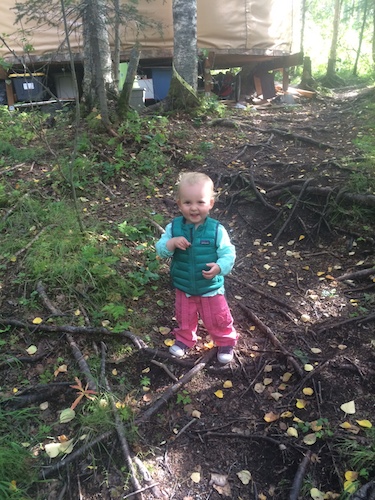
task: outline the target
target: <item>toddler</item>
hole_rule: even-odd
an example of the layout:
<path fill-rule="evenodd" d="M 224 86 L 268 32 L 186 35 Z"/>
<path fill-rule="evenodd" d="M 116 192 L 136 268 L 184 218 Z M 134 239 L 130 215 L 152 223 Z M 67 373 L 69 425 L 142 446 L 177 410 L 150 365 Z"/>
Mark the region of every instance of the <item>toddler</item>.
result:
<path fill-rule="evenodd" d="M 233 325 L 233 319 L 224 294 L 224 278 L 232 269 L 235 259 L 235 249 L 225 228 L 216 220 L 208 216 L 214 205 L 215 199 L 214 186 L 210 177 L 200 172 L 189 172 L 181 175 L 178 185 L 177 203 L 182 215 L 167 225 L 165 232 L 156 244 L 156 250 L 159 256 L 172 259 L 170 272 L 176 292 L 175 303 L 175 313 L 178 325 L 174 332 L 176 340 L 169 350 L 171 354 L 177 357 L 183 357 L 187 351 L 195 345 L 197 338 L 198 318 L 200 317 L 212 339 L 218 347 L 218 361 L 223 364 L 229 363 L 233 358 L 233 349 L 237 342 L 238 335 Z"/>

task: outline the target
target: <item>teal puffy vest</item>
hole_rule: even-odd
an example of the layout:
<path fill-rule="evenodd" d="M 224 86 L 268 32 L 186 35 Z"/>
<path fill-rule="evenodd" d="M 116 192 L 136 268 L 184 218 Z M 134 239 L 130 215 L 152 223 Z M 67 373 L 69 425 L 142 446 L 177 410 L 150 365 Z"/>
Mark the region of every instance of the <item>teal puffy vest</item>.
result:
<path fill-rule="evenodd" d="M 196 228 L 193 224 L 186 224 L 183 216 L 175 218 L 172 222 L 172 237 L 184 236 L 192 245 L 185 250 L 176 249 L 172 259 L 171 270 L 171 274 L 174 287 L 191 295 L 202 295 L 218 289 L 222 287 L 224 283 L 224 277 L 217 275 L 211 280 L 205 279 L 202 274 L 202 270 L 210 270 L 206 265 L 207 263 L 216 262 L 218 258 L 217 251 L 217 235 L 219 222 L 209 217 L 206 218 L 205 222 Z"/>

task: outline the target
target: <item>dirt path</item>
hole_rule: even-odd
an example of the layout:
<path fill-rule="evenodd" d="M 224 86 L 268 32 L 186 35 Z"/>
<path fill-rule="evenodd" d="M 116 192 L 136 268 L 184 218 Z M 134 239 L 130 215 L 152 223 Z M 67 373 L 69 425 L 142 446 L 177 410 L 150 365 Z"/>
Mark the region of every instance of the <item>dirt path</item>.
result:
<path fill-rule="evenodd" d="M 174 165 L 171 186 L 180 169 L 201 169 L 213 177 L 219 196 L 213 214 L 225 224 L 237 249 L 237 261 L 232 275 L 226 281 L 228 300 L 241 335 L 234 362 L 228 367 L 219 366 L 214 357 L 202 365 L 209 341 L 202 326 L 198 348 L 183 363 L 169 359 L 159 327 L 173 328 L 173 294 L 169 287 L 167 265 L 162 278 L 165 283 L 164 308 L 155 310 L 155 331 L 150 333 L 153 343 L 165 355 L 141 349 L 131 361 L 135 380 L 146 373 L 150 380 L 150 389 L 138 402 L 136 446 L 131 451 L 141 457 L 151 476 L 149 484 L 157 484 L 159 498 L 183 500 L 254 499 L 294 500 L 311 498 L 310 491 L 313 486 L 333 499 L 342 489 L 348 465 L 336 445 L 343 440 L 365 442 L 365 430 L 356 422 L 373 418 L 375 379 L 374 316 L 375 292 L 374 226 L 345 224 L 345 211 L 351 210 L 354 194 L 346 189 L 348 178 L 357 172 L 348 160 L 363 157 L 352 143 L 362 126 L 357 110 L 365 96 L 352 95 L 348 92 L 333 98 L 304 99 L 292 106 L 272 104 L 232 115 L 224 120 L 209 120 L 198 128 L 192 120 L 171 120 Z M 74 470 L 74 477 L 80 478 L 83 499 L 125 498 L 122 476 L 114 465 L 82 471 L 88 459 L 80 458 Z M 163 186 L 153 209 L 163 215 L 166 223 L 177 213 L 170 196 L 170 186 Z M 115 205 L 102 207 L 109 219 L 123 221 L 123 214 Z M 374 212 L 374 193 L 364 193 L 357 201 Z M 109 455 L 119 453 L 114 437 L 107 442 Z M 141 495 L 145 500 L 155 498 L 156 490 L 146 489 Z M 195 158 L 186 158 L 187 144 L 195 148 Z M 75 481 L 70 494 L 64 498 L 77 498 Z M 192 376 L 188 375 L 198 359 L 201 363 Z M 342 405 L 354 401 L 355 413 L 349 408 Z M 118 361 L 115 366 L 120 372 L 125 367 Z M 135 489 L 130 483 L 125 490 L 128 494 Z M 164 397 L 157 411 L 151 410 Z"/>

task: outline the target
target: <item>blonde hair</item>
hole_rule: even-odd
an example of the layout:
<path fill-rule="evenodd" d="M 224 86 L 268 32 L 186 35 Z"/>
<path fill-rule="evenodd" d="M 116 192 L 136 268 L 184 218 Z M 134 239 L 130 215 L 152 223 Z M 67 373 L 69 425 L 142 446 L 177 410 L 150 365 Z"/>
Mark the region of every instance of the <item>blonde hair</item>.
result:
<path fill-rule="evenodd" d="M 177 193 L 176 191 L 177 198 L 179 198 L 180 190 L 180 186 L 183 184 L 193 185 L 198 184 L 207 184 L 210 186 L 213 198 L 215 198 L 216 194 L 214 190 L 214 184 L 211 178 L 207 175 L 203 173 L 194 171 L 192 172 L 185 172 L 180 175 L 176 185 L 177 187 Z"/>

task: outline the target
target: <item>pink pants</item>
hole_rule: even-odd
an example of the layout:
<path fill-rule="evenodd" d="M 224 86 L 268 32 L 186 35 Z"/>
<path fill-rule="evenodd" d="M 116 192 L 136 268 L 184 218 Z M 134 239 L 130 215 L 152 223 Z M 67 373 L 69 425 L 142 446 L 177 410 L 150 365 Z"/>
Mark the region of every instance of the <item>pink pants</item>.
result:
<path fill-rule="evenodd" d="M 173 332 L 177 340 L 182 342 L 189 347 L 193 347 L 197 340 L 198 317 L 200 317 L 212 339 L 217 346 L 236 346 L 238 335 L 233 325 L 233 319 L 224 295 L 217 295 L 209 297 L 193 296 L 187 298 L 185 293 L 177 289 L 175 302 L 176 318 L 179 326 Z"/>

